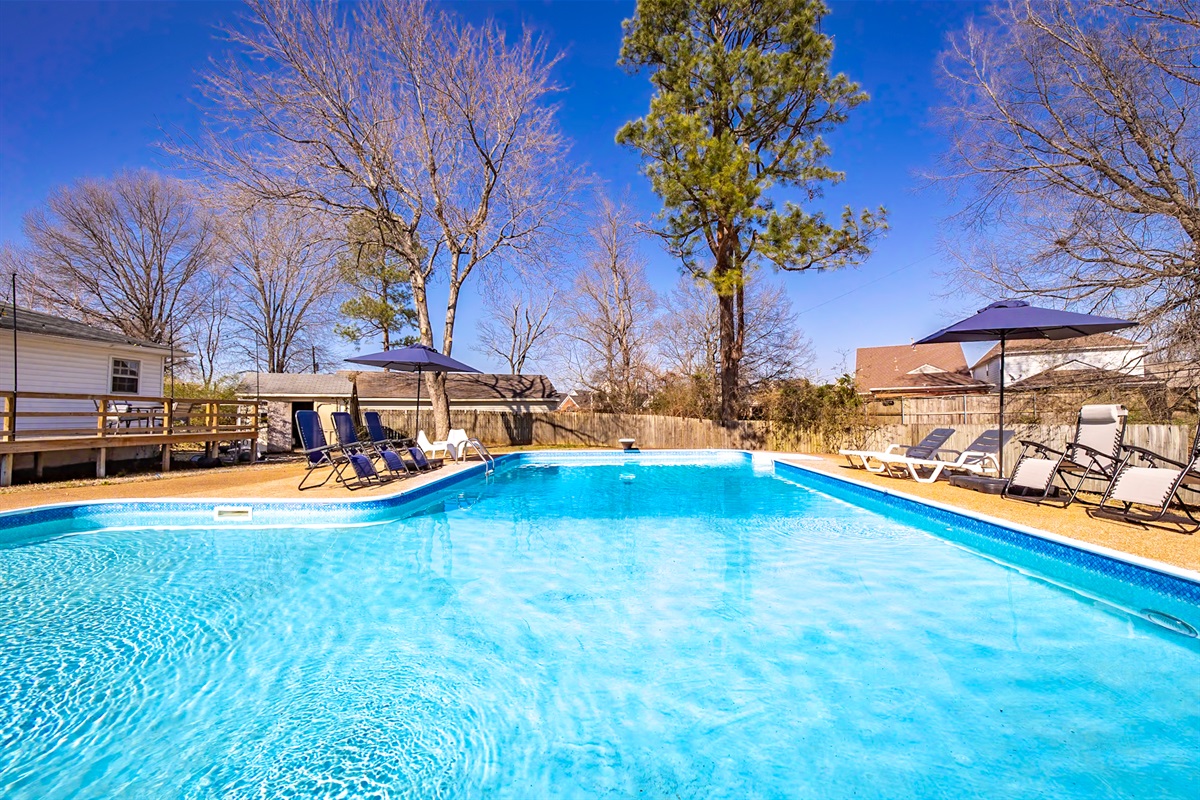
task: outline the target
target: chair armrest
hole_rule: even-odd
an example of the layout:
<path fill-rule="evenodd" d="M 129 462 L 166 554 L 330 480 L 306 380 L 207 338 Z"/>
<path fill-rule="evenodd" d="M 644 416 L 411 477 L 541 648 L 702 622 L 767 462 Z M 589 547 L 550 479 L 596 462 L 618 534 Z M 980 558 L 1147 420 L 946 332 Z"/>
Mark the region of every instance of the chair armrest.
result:
<path fill-rule="evenodd" d="M 1123 449 L 1131 454 L 1136 453 L 1152 463 L 1162 462 L 1182 469 L 1187 467 L 1188 465 L 1163 456 L 1155 452 L 1143 447 L 1132 445 L 1124 445 Z"/>
<path fill-rule="evenodd" d="M 898 451 L 902 446 L 894 443 L 889 445 L 887 449 L 882 452 L 886 455 Z"/>
<path fill-rule="evenodd" d="M 953 454 L 952 458 L 949 460 L 956 460 L 962 457 L 963 452 L 961 451 L 949 448 L 941 448 L 934 452 L 933 457 L 934 460 L 945 460 L 944 455 Z"/>
<path fill-rule="evenodd" d="M 1052 454 L 1058 456 L 1064 455 L 1064 452 L 1055 449 L 1048 446 L 1043 443 L 1030 440 L 1020 440 L 1020 444 L 1026 448 L 1033 448 L 1044 454 Z"/>

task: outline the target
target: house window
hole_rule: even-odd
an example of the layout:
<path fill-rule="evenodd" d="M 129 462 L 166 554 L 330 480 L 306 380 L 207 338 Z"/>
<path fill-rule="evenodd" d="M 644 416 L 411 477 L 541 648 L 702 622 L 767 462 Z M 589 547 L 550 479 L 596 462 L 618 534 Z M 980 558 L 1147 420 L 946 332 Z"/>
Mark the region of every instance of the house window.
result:
<path fill-rule="evenodd" d="M 112 360 L 111 383 L 111 389 L 112 393 L 137 394 L 139 389 L 140 361 L 127 359 L 115 358 Z"/>

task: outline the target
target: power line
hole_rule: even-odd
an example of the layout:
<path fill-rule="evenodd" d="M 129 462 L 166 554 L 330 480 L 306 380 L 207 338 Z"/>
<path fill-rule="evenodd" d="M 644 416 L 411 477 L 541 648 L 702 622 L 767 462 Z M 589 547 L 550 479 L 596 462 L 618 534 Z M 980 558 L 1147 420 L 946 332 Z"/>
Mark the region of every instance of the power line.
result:
<path fill-rule="evenodd" d="M 930 253 L 918 259 L 902 266 L 883 275 L 879 276 L 856 287 L 803 310 L 798 312 L 795 316 L 800 316 L 834 302 L 857 292 L 869 286 L 879 282 L 930 259 L 936 254 Z"/>

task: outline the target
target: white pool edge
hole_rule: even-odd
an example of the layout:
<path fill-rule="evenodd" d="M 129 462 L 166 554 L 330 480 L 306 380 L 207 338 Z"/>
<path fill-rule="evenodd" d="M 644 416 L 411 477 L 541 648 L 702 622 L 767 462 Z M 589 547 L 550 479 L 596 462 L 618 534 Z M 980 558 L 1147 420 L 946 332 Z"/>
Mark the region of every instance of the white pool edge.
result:
<path fill-rule="evenodd" d="M 773 461 L 824 477 L 843 482 L 883 495 L 894 496 L 916 504 L 933 508 L 972 519 L 1058 544 L 1159 572 L 1200 584 L 1200 572 L 1085 541 L 1057 534 L 1010 520 L 985 514 L 950 504 L 867 483 L 848 475 L 836 474 L 812 468 L 801 463 L 793 463 L 790 456 L 786 459 L 775 456 Z M 802 460 L 820 460 L 809 457 Z"/>
<path fill-rule="evenodd" d="M 1044 540 L 1200 584 L 1200 572 L 1036 528 L 1030 526 L 888 488 L 875 486 L 848 476 L 815 469 L 802 463 L 822 460 L 818 456 L 766 453 L 739 449 L 709 448 L 705 450 L 648 450 L 643 453 L 661 455 L 686 452 L 741 453 L 749 457 L 752 464 L 781 464 L 886 496 L 891 495 L 913 503 L 969 518 Z M 131 498 L 107 500 L 73 501 L 40 505 L 0 512 L 0 520 L 15 516 L 57 509 L 91 507 L 95 508 L 140 503 L 171 503 L 190 504 L 287 506 L 296 504 L 365 505 L 396 500 L 419 490 L 423 493 L 431 492 L 452 479 L 464 479 L 485 470 L 486 465 L 481 462 L 414 486 L 401 488 L 394 492 L 366 497 L 322 498 L 318 499 L 284 498 L 244 499 L 189 497 Z M 500 463 L 525 454 L 549 456 L 564 452 L 581 453 L 588 451 L 527 450 L 501 454 L 496 460 Z M 637 455 L 614 450 L 599 450 L 590 452 L 626 456 Z"/>

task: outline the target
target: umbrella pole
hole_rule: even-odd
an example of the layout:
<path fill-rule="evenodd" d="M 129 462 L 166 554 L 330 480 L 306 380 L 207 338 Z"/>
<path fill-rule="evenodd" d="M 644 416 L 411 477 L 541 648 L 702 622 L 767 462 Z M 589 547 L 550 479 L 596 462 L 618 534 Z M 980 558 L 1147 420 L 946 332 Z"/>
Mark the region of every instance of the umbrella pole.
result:
<path fill-rule="evenodd" d="M 414 435 L 414 441 L 416 437 L 416 433 L 420 431 L 419 424 L 419 419 L 420 409 L 419 407 L 421 396 L 422 371 L 420 366 L 417 367 L 418 382 L 416 398 L 416 419 Z"/>
<path fill-rule="evenodd" d="M 1005 477 L 1004 464 L 1004 419 L 1005 387 L 1005 363 L 1006 337 L 1002 332 L 1000 340 L 1001 347 L 1000 368 L 999 423 L 999 468 L 1001 480 Z"/>

